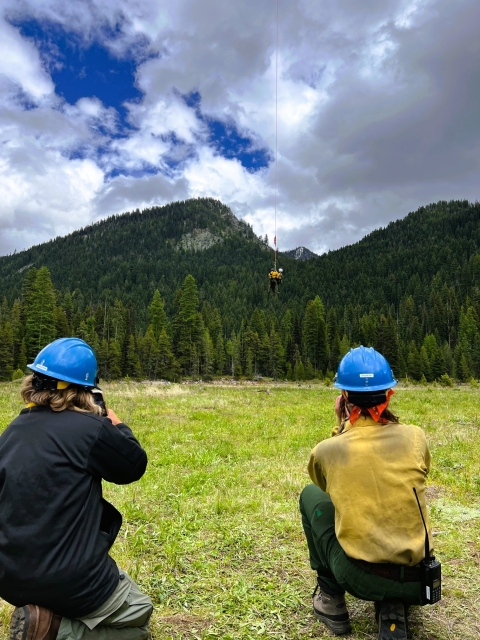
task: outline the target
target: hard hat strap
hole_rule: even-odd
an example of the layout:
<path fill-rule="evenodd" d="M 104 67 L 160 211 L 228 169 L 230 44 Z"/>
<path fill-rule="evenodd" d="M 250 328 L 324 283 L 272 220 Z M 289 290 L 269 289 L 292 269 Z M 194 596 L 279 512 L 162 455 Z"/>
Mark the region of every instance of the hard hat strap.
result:
<path fill-rule="evenodd" d="M 64 389 L 70 386 L 71 383 L 64 381 L 55 379 L 51 377 L 41 374 L 37 372 L 34 372 L 32 378 L 32 386 L 35 391 L 55 391 Z"/>

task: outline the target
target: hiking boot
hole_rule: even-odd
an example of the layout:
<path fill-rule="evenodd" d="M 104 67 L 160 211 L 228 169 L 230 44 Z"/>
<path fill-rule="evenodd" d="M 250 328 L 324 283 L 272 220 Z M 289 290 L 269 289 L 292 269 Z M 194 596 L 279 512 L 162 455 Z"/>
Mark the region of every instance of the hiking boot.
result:
<path fill-rule="evenodd" d="M 320 621 L 326 624 L 329 630 L 336 635 L 343 635 L 351 632 L 351 628 L 348 611 L 346 605 L 344 595 L 330 595 L 319 589 L 319 585 L 317 585 L 313 594 L 313 608 L 315 617 Z"/>
<path fill-rule="evenodd" d="M 61 616 L 55 615 L 48 609 L 35 605 L 27 605 L 22 607 L 17 607 L 14 611 L 11 618 L 9 640 L 56 640 L 61 621 Z"/>
<path fill-rule="evenodd" d="M 375 602 L 375 609 L 376 617 L 379 627 L 378 640 L 407 640 L 407 634 L 406 611 L 404 603 L 400 601 L 383 601 L 381 602 Z"/>

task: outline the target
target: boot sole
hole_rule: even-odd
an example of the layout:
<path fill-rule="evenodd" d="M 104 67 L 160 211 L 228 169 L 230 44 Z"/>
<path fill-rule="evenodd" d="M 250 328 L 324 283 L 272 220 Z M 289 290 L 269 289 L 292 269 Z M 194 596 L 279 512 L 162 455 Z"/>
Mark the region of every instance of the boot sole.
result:
<path fill-rule="evenodd" d="M 18 607 L 14 610 L 11 618 L 10 627 L 9 640 L 30 640 L 35 637 L 35 635 L 37 628 L 38 618 L 36 608 L 31 612 L 28 606 Z"/>
<path fill-rule="evenodd" d="M 326 616 L 319 613 L 314 608 L 314 614 L 317 620 L 325 624 L 331 632 L 332 631 L 335 635 L 342 635 L 346 634 L 351 633 L 351 626 L 349 620 L 345 621 L 336 621 L 332 620 Z"/>
<path fill-rule="evenodd" d="M 378 640 L 407 640 L 407 632 L 406 615 L 405 606 L 394 603 L 382 602 L 378 608 L 378 619 L 379 629 Z"/>

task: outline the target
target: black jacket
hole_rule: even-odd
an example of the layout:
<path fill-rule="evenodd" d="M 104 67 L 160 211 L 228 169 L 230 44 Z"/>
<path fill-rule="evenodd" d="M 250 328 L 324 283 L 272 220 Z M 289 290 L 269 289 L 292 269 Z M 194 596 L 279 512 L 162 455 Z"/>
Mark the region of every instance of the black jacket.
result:
<path fill-rule="evenodd" d="M 82 617 L 94 611 L 110 596 L 118 584 L 119 574 L 115 561 L 107 554 L 122 524 L 121 514 L 102 497 L 102 479 L 117 484 L 127 484 L 139 479 L 145 472 L 147 461 L 146 453 L 125 424 L 114 426 L 108 418 L 72 411 L 55 412 L 46 407 L 34 407 L 22 411 L 0 436 L 0 597 L 14 605 L 37 604 L 69 618 Z"/>

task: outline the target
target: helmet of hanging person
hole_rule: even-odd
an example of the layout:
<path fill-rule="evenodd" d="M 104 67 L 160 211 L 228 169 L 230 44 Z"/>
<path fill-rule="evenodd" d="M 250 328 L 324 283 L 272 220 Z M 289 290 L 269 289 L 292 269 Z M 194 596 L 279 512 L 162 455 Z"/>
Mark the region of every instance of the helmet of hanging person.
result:
<path fill-rule="evenodd" d="M 394 377 L 390 365 L 383 355 L 371 347 L 367 348 L 362 345 L 349 351 L 340 362 L 334 382 L 334 387 L 350 392 L 358 392 L 364 394 L 380 391 L 384 391 L 390 389 L 399 383 Z"/>
<path fill-rule="evenodd" d="M 78 338 L 60 338 L 49 344 L 40 351 L 33 362 L 26 366 L 31 370 L 41 379 L 46 378 L 61 382 L 53 388 L 59 389 L 68 387 L 68 382 L 86 387 L 95 387 L 97 372 L 97 362 L 93 349 L 85 342 Z"/>
<path fill-rule="evenodd" d="M 279 268 L 278 272 L 279 270 L 279 273 L 283 273 L 283 268 Z"/>

